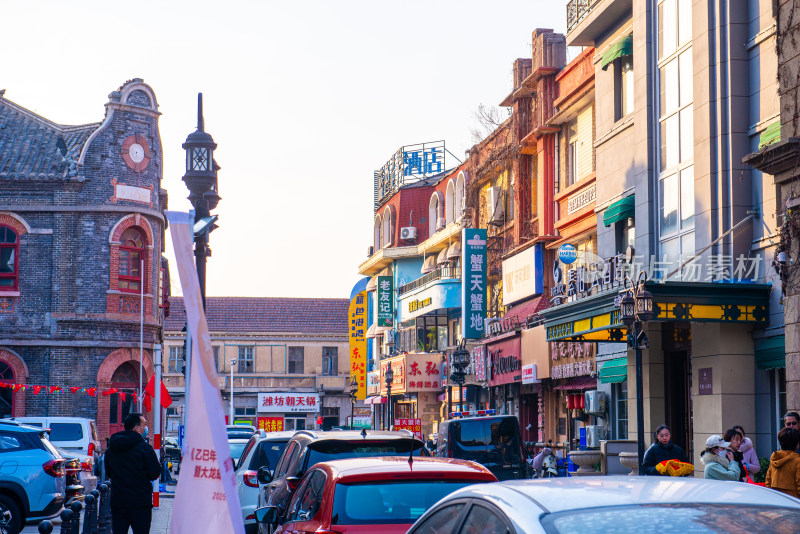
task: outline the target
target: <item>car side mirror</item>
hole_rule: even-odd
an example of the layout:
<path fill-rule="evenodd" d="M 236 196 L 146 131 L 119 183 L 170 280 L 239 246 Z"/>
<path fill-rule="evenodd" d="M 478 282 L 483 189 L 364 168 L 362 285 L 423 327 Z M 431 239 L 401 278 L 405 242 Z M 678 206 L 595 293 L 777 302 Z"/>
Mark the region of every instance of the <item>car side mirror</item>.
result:
<path fill-rule="evenodd" d="M 259 483 L 264 484 L 269 483 L 272 479 L 272 473 L 267 467 L 263 466 L 258 468 L 257 475 L 257 479 Z"/>
<path fill-rule="evenodd" d="M 254 511 L 256 523 L 273 525 L 277 523 L 278 515 L 278 508 L 275 506 L 263 506 L 265 507 L 258 508 Z"/>

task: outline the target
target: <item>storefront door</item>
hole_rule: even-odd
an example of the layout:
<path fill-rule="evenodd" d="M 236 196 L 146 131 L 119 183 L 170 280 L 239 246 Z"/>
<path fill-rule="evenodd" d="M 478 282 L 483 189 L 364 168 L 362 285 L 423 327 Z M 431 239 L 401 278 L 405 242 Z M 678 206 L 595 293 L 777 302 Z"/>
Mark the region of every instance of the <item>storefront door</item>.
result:
<path fill-rule="evenodd" d="M 687 454 L 692 459 L 692 416 L 691 393 L 691 378 L 690 351 L 685 349 L 679 351 L 665 352 L 664 357 L 665 395 L 666 419 L 665 423 L 670 427 L 673 442 L 681 447 Z"/>

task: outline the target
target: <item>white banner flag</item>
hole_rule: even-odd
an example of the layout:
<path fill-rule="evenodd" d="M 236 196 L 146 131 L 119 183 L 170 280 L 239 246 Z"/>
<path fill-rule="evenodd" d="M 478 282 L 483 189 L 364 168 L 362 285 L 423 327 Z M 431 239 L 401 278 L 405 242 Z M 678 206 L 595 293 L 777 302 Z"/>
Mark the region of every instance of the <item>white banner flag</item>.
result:
<path fill-rule="evenodd" d="M 226 429 L 209 332 L 202 304 L 201 295 L 192 247 L 194 222 L 189 214 L 168 211 L 167 215 L 180 278 L 188 326 L 192 336 L 189 404 L 187 408 L 186 431 L 186 446 L 175 496 L 169 533 L 195 534 L 205 532 L 244 534 L 244 527 Z"/>

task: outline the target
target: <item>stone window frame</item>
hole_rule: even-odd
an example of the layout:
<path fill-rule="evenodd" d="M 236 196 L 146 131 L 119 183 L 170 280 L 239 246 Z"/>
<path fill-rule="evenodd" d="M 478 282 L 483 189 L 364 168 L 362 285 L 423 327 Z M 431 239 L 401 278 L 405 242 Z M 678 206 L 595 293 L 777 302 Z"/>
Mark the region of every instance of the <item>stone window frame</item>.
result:
<path fill-rule="evenodd" d="M 145 310 L 145 316 L 152 316 L 154 307 L 157 303 L 152 300 L 157 299 L 157 288 L 152 287 L 154 282 L 158 284 L 158 277 L 147 276 L 147 273 L 152 273 L 154 261 L 157 261 L 160 269 L 160 257 L 156 256 L 154 233 L 152 226 L 145 216 L 139 213 L 132 213 L 120 218 L 112 228 L 109 234 L 110 259 L 109 270 L 109 288 L 107 292 L 107 312 L 114 314 L 119 313 L 121 300 L 125 298 L 135 298 L 140 292 L 129 292 L 119 288 L 119 267 L 121 240 L 123 232 L 129 228 L 136 227 L 142 231 L 145 244 L 145 267 L 142 276 L 142 281 L 144 290 Z"/>
<path fill-rule="evenodd" d="M 0 227 L 6 227 L 11 229 L 17 236 L 15 247 L 15 258 L 16 266 L 15 283 L 11 286 L 0 286 L 0 293 L 4 296 L 19 296 L 20 282 L 20 264 L 21 266 L 20 256 L 21 244 L 23 235 L 29 233 L 31 229 L 24 219 L 15 214 L 7 212 L 0 212 Z"/>
<path fill-rule="evenodd" d="M 304 346 L 289 346 L 287 349 L 287 374 L 304 374 Z M 298 364 L 299 366 L 299 372 L 298 369 Z"/>
<path fill-rule="evenodd" d="M 238 347 L 237 367 L 237 372 L 242 373 L 255 373 L 255 347 L 251 345 Z"/>
<path fill-rule="evenodd" d="M 121 241 L 119 248 L 118 273 L 117 271 L 118 288 L 120 292 L 139 294 L 141 290 L 146 284 L 146 272 L 142 270 L 141 262 L 147 263 L 147 244 L 144 231 L 139 226 L 131 226 L 124 231 L 121 237 L 124 237 L 126 233 L 137 232 L 142 242 L 142 246 L 131 246 Z M 129 259 L 134 253 L 138 254 L 140 265 L 136 266 L 129 260 L 127 261 L 128 275 L 123 275 L 121 269 L 123 265 L 123 256 L 127 255 Z M 134 275 L 134 266 L 138 268 L 138 276 Z M 137 283 L 138 288 L 133 290 L 130 286 Z M 120 287 L 124 283 L 129 287 Z"/>
<path fill-rule="evenodd" d="M 336 376 L 339 374 L 338 369 L 338 347 L 334 346 L 322 346 L 322 376 Z M 326 359 L 331 360 L 331 363 L 326 366 Z"/>
<path fill-rule="evenodd" d="M 0 224 L 0 239 L 0 258 L 5 250 L 12 250 L 13 258 L 13 272 L 9 273 L 4 273 L 0 272 L 0 280 L 12 280 L 11 285 L 0 285 L 0 292 L 13 291 L 18 291 L 19 287 L 19 279 L 20 269 L 19 264 L 20 257 L 19 253 L 20 245 L 20 236 L 16 229 L 7 224 Z M 4 235 L 8 232 L 14 233 L 14 243 L 6 242 Z"/>

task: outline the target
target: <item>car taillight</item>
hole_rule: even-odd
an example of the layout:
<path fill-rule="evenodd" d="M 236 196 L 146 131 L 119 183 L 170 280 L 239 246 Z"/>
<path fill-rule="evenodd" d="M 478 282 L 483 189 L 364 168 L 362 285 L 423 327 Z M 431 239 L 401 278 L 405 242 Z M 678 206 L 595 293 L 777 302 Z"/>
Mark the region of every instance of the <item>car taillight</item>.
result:
<path fill-rule="evenodd" d="M 81 462 L 81 468 L 83 471 L 92 472 L 93 470 L 92 466 L 87 462 L 83 461 L 85 462 Z"/>
<path fill-rule="evenodd" d="M 334 531 L 320 528 L 315 531 L 315 534 L 341 534 Z"/>
<path fill-rule="evenodd" d="M 252 470 L 248 470 L 243 473 L 243 481 L 246 486 L 251 487 L 258 488 L 257 472 Z"/>
<path fill-rule="evenodd" d="M 95 444 L 90 442 L 88 446 L 88 450 L 87 452 L 88 456 L 93 456 L 93 455 L 95 451 Z"/>
<path fill-rule="evenodd" d="M 54 477 L 60 477 L 65 475 L 64 467 L 64 459 L 55 459 L 47 462 L 43 464 L 43 468 L 46 473 Z"/>

